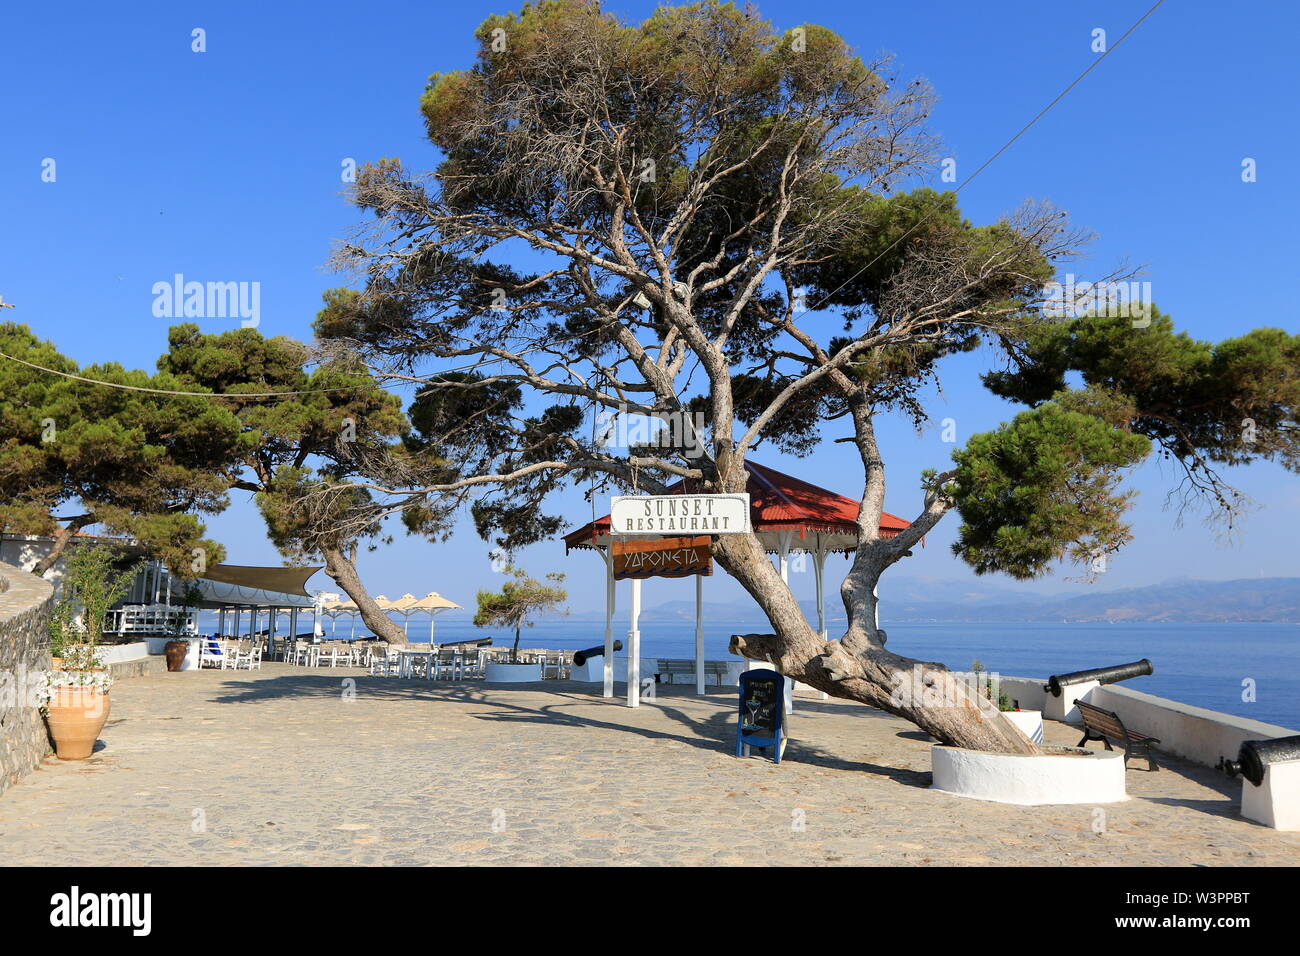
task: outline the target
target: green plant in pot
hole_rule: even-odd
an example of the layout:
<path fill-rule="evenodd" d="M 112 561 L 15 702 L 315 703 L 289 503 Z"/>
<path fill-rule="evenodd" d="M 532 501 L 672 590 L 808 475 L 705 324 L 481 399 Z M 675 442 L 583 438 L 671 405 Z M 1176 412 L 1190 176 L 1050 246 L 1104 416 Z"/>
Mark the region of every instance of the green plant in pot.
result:
<path fill-rule="evenodd" d="M 190 583 L 187 588 L 178 613 L 173 615 L 168 622 L 167 632 L 168 640 L 164 649 L 168 672 L 180 671 L 189 649 L 189 642 L 185 638 L 185 630 L 188 620 L 190 609 L 197 607 L 201 601 L 201 592 L 197 585 Z"/>
<path fill-rule="evenodd" d="M 97 648 L 103 634 L 104 620 L 108 610 L 128 592 L 139 565 L 124 566 L 121 550 L 100 545 L 80 545 L 67 556 L 61 596 L 51 616 L 49 628 L 52 655 L 60 659 L 60 668 L 43 672 L 38 690 L 44 715 L 59 759 L 72 760 L 88 758 L 106 721 L 110 707 L 109 692 L 112 683 Z"/>

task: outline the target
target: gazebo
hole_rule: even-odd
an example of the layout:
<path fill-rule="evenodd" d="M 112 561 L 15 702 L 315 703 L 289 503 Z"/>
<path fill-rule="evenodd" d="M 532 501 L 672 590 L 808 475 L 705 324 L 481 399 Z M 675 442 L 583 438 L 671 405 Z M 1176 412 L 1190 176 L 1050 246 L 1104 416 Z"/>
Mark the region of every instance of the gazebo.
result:
<path fill-rule="evenodd" d="M 860 502 L 753 462 L 746 462 L 751 525 L 765 551 L 777 554 L 781 576 L 788 583 L 790 552 L 806 552 L 813 558 L 819 635 L 827 639 L 824 599 L 824 564 L 829 553 L 855 551 L 858 543 L 857 520 Z M 613 617 L 615 606 L 615 582 L 609 518 L 608 514 L 564 536 L 566 552 L 573 549 L 594 549 L 606 563 L 606 617 L 603 697 L 613 698 Z M 696 575 L 695 657 L 697 694 L 704 694 L 702 594 L 702 576 Z M 636 617 L 639 613 L 639 580 L 632 580 L 632 647 L 629 666 L 639 653 L 639 634 L 636 629 Z M 911 523 L 892 514 L 882 513 L 879 529 L 883 537 L 894 537 Z M 700 483 L 687 478 L 667 488 L 669 494 L 685 494 L 701 492 Z M 628 704 L 638 706 L 640 688 L 628 679 Z"/>

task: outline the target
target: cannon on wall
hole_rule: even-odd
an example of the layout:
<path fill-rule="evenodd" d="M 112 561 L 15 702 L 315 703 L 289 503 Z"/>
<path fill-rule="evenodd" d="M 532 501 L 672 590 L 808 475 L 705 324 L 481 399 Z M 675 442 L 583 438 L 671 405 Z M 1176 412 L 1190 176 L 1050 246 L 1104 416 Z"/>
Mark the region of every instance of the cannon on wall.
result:
<path fill-rule="evenodd" d="M 604 645 L 599 645 L 594 647 L 581 650 L 575 651 L 573 657 L 573 664 L 579 667 L 583 666 L 588 659 L 599 657 L 604 655 Z M 621 640 L 614 640 L 613 649 L 615 652 L 623 650 L 623 644 Z"/>
<path fill-rule="evenodd" d="M 1248 740 L 1241 743 L 1236 761 L 1231 761 L 1221 758 L 1219 767 L 1231 777 L 1239 774 L 1253 785 L 1258 786 L 1262 784 L 1268 767 L 1275 764 L 1294 762 L 1300 761 L 1300 735 L 1266 740 Z"/>
<path fill-rule="evenodd" d="M 1153 674 L 1153 664 L 1145 658 L 1138 661 L 1109 667 L 1098 668 L 1051 676 L 1043 689 L 1056 697 L 1061 697 L 1062 688 L 1066 686 L 1094 681 L 1103 684 L 1113 683 L 1140 676 Z"/>
<path fill-rule="evenodd" d="M 1231 761 L 1221 757 L 1218 766 L 1231 776 L 1241 775 L 1244 780 L 1241 801 L 1242 816 L 1275 829 L 1295 832 L 1300 830 L 1300 735 L 1262 740 L 1246 740 L 1241 743 L 1236 761 Z"/>

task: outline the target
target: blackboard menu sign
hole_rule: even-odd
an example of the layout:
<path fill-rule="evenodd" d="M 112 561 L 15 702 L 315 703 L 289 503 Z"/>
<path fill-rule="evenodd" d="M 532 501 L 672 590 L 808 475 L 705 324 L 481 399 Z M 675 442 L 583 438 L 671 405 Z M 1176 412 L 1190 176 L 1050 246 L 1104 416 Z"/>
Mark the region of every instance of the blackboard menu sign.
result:
<path fill-rule="evenodd" d="M 770 748 L 775 762 L 780 763 L 783 747 L 784 677 L 773 669 L 758 669 L 741 673 L 739 684 L 739 711 L 737 745 L 737 756 L 748 756 L 751 747 Z"/>

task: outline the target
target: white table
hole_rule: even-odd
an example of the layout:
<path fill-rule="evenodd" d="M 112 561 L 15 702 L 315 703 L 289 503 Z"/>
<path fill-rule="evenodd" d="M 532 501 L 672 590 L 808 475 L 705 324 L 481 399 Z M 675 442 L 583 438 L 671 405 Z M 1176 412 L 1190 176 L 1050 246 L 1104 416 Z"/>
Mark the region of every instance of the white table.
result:
<path fill-rule="evenodd" d="M 418 655 L 427 657 L 437 652 L 432 648 L 424 650 L 407 648 L 403 648 L 398 651 L 400 657 L 399 672 L 399 677 L 404 678 L 410 678 L 412 675 L 412 666 L 414 658 Z"/>

